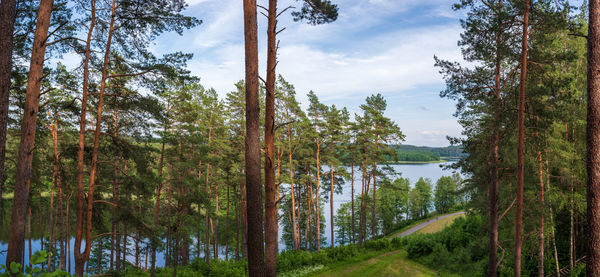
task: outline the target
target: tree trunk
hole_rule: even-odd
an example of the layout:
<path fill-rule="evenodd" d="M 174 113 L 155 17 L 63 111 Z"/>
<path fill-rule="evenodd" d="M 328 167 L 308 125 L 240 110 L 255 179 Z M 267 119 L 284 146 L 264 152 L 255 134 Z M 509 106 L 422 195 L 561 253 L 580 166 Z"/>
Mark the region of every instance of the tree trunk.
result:
<path fill-rule="evenodd" d="M 242 257 L 247 259 L 248 255 L 248 230 L 247 207 L 247 197 L 246 199 L 247 192 L 246 187 L 245 176 L 244 178 L 240 178 L 241 186 L 240 196 L 241 200 L 240 206 L 241 210 L 240 209 L 241 215 L 240 214 L 241 222 L 241 226 L 242 230 L 241 234 L 242 244 L 241 243 L 242 251 Z M 242 169 L 242 175 L 245 175 L 245 169 Z"/>
<path fill-rule="evenodd" d="M 525 92 L 527 68 L 528 27 L 529 9 L 529 0 L 525 0 L 525 8 L 523 18 L 522 50 L 521 59 L 520 86 L 519 97 L 518 120 L 518 131 L 517 184 L 517 193 L 515 227 L 515 264 L 514 277 L 521 277 L 521 254 L 522 250 L 523 198 L 524 176 L 524 152 L 525 128 L 524 124 L 525 110 Z"/>
<path fill-rule="evenodd" d="M 330 177 L 331 181 L 330 198 L 330 217 L 331 237 L 331 248 L 335 247 L 334 246 L 334 220 L 333 222 L 334 214 L 333 204 L 334 184 L 334 176 L 333 163 L 330 163 Z"/>
<path fill-rule="evenodd" d="M 68 264 L 67 269 L 68 273 L 71 274 L 71 254 L 70 256 L 71 248 L 70 237 L 71 233 L 70 224 L 70 215 L 69 217 L 70 209 L 70 201 L 72 194 L 72 192 L 67 199 L 66 210 L 66 224 L 65 228 L 67 243 L 67 254 L 66 256 Z"/>
<path fill-rule="evenodd" d="M 4 183 L 4 178 L 5 158 L 7 126 L 10 94 L 13 44 L 13 36 L 16 13 L 16 0 L 2 0 L 0 3 L 0 209 L 3 209 L 3 204 L 2 200 Z"/>
<path fill-rule="evenodd" d="M 377 190 L 376 183 L 377 179 L 376 178 L 378 174 L 377 171 L 377 157 L 378 145 L 378 141 L 377 137 L 375 141 L 376 149 L 375 156 L 375 160 L 373 164 L 373 196 L 372 217 L 372 227 L 371 225 L 372 232 L 371 236 L 373 240 L 377 234 L 377 230 L 376 209 L 376 194 Z"/>
<path fill-rule="evenodd" d="M 154 228 L 157 229 L 159 228 L 159 218 L 160 198 L 162 190 L 164 184 L 163 179 L 164 156 L 165 148 L 165 143 L 164 138 L 161 138 L 162 141 L 161 146 L 161 150 L 158 167 L 158 173 L 159 183 L 156 192 L 156 197 L 154 211 Z M 154 243 L 152 243 L 151 267 L 150 276 L 155 277 L 156 271 L 156 251 L 157 245 Z M 167 130 L 167 125 L 165 124 L 163 133 L 166 134 Z M 169 111 L 169 107 L 167 107 L 167 112 Z"/>
<path fill-rule="evenodd" d="M 125 269 L 127 266 L 127 259 L 126 261 L 127 256 L 127 252 L 128 248 L 127 247 L 128 243 L 127 239 L 128 235 L 128 225 L 126 221 L 124 222 L 123 223 L 123 243 L 122 260 L 123 268 Z"/>
<path fill-rule="evenodd" d="M 80 259 L 76 259 L 76 270 L 79 264 L 80 271 L 84 263 L 88 261 L 90 254 L 92 239 L 92 218 L 94 198 L 98 158 L 98 152 L 101 129 L 102 114 L 103 106 L 103 100 L 108 74 L 108 66 L 110 58 L 111 44 L 114 31 L 114 26 L 116 10 L 116 0 L 112 0 L 111 16 L 105 53 L 104 57 L 100 87 L 98 94 L 98 98 L 96 118 L 96 124 L 94 132 L 94 136 L 90 170 L 87 203 L 86 224 L 85 228 L 86 232 L 86 242 L 84 252 Z M 75 270 L 77 275 L 81 276 L 83 272 Z M 79 252 L 80 250 L 76 248 L 75 252 Z"/>
<path fill-rule="evenodd" d="M 77 208 L 76 231 L 74 246 L 75 271 L 78 276 L 83 276 L 83 266 L 85 259 L 80 250 L 84 227 L 83 228 L 84 217 L 83 219 L 84 207 L 84 162 L 86 122 L 89 69 L 89 65 L 91 49 L 91 41 L 96 19 L 95 8 L 95 0 L 90 0 L 91 12 L 90 24 L 86 41 L 85 56 L 83 63 L 83 70 L 82 91 L 81 104 L 80 125 L 78 145 L 77 164 L 78 173 L 77 178 Z M 69 256 L 69 271 L 70 269 L 70 254 Z"/>
<path fill-rule="evenodd" d="M 291 190 L 292 212 L 291 210 L 292 218 L 292 238 L 295 250 L 298 250 L 299 247 L 298 230 L 296 215 L 296 202 L 294 190 L 294 172 L 292 156 L 291 136 L 292 136 L 291 132 L 291 128 L 289 123 L 287 127 L 288 133 L 288 152 L 289 164 L 290 186 Z M 286 109 L 286 115 L 289 122 L 289 113 Z"/>
<path fill-rule="evenodd" d="M 54 193 L 57 181 L 59 168 L 58 159 L 58 118 L 56 114 L 55 115 L 54 121 L 51 125 L 51 133 L 53 144 L 53 171 L 51 188 L 50 211 L 50 221 L 49 225 L 50 227 L 49 246 L 53 247 L 49 250 L 56 253 L 56 248 L 52 246 L 54 242 L 54 228 L 55 230 L 54 221 Z M 49 270 L 52 270 L 51 265 L 51 257 L 49 254 L 47 262 L 47 266 Z M 50 113 L 47 114 L 50 115 Z"/>
<path fill-rule="evenodd" d="M 209 184 L 210 165 L 207 165 L 206 181 L 205 186 L 206 194 L 208 195 L 208 199 L 205 206 L 205 231 L 206 229 L 205 236 L 205 257 L 206 261 L 210 266 L 210 231 L 209 233 L 210 227 L 210 215 L 209 217 L 210 204 L 211 192 Z"/>
<path fill-rule="evenodd" d="M 116 256 L 116 268 L 118 272 L 120 269 L 120 263 L 119 259 L 120 251 L 119 252 L 120 246 L 118 245 L 121 237 L 117 234 L 118 232 L 118 226 L 119 224 L 116 217 L 118 212 L 116 207 L 112 208 L 113 215 L 112 231 L 113 233 L 111 237 L 111 270 L 113 265 L 113 253 L 116 240 L 116 245 L 117 249 Z M 118 165 L 119 167 L 118 157 L 115 155 L 113 158 L 113 169 L 112 192 L 112 199 L 113 203 L 118 203 L 119 185 L 119 172 Z M 113 112 L 113 118 L 114 122 L 113 129 L 113 135 L 116 139 L 117 135 L 117 130 L 118 124 L 117 111 L 116 108 Z"/>
<path fill-rule="evenodd" d="M 219 251 L 219 235 L 218 237 L 219 231 L 219 214 L 218 216 L 219 210 L 219 188 L 218 183 L 216 183 L 215 190 L 215 210 L 214 223 L 215 221 L 213 234 L 214 250 L 214 258 L 218 260 L 219 259 L 218 255 Z M 212 227 L 212 223 L 211 221 L 211 225 Z"/>
<path fill-rule="evenodd" d="M 557 275 L 560 270 L 557 247 L 556 246 L 555 227 L 553 219 L 553 212 L 552 205 L 549 205 L 549 212 L 550 222 L 551 230 L 550 228 L 551 233 L 553 249 L 554 254 L 555 268 Z M 546 186 L 548 191 L 550 190 L 550 171 L 548 165 L 548 160 L 546 160 L 547 174 L 546 172 L 547 178 Z"/>
<path fill-rule="evenodd" d="M 263 220 L 261 175 L 260 134 L 260 108 L 258 96 L 258 57 L 257 34 L 257 21 L 256 0 L 244 0 L 244 33 L 245 37 L 246 105 L 246 120 L 245 155 L 247 208 L 248 232 L 248 265 L 250 277 L 261 276 L 265 276 L 264 250 L 262 225 Z"/>
<path fill-rule="evenodd" d="M 275 116 L 275 110 L 274 106 L 275 96 L 276 50 L 277 51 L 276 41 L 277 9 L 277 0 L 269 0 L 267 33 L 268 39 L 266 83 L 265 105 L 265 134 L 264 138 L 265 142 L 265 164 L 264 168 L 265 174 L 265 223 L 264 227 L 265 233 L 265 254 L 266 276 L 275 277 L 276 271 L 278 248 L 278 213 L 276 205 L 275 164 L 274 148 Z"/>
<path fill-rule="evenodd" d="M 352 153 L 351 172 L 351 217 L 352 239 L 352 243 L 356 243 L 355 238 L 355 218 L 354 193 L 354 153 Z"/>
<path fill-rule="evenodd" d="M 493 116 L 492 141 L 491 150 L 492 158 L 490 164 L 491 177 L 490 194 L 490 216 L 489 220 L 490 224 L 489 259 L 488 276 L 493 277 L 497 277 L 497 268 L 498 226 L 498 199 L 499 189 L 498 185 L 499 181 L 499 171 L 498 167 L 499 159 L 499 121 L 501 112 L 499 107 L 500 101 L 500 84 L 501 66 L 502 62 L 499 51 L 497 50 L 496 55 L 494 91 L 495 93 L 495 99 Z M 502 42 L 501 31 L 502 21 L 498 19 L 498 29 L 496 35 L 496 46 L 498 47 Z M 500 0 L 498 4 L 498 11 L 502 11 L 502 0 Z"/>
<path fill-rule="evenodd" d="M 172 214 L 172 193 L 173 195 L 172 187 L 172 183 L 173 182 L 169 183 L 168 191 L 167 208 L 167 232 L 166 236 L 165 255 L 165 266 L 168 267 L 171 265 L 171 257 L 172 255 L 171 250 L 172 238 L 171 234 L 172 228 L 172 220 L 171 222 Z"/>
<path fill-rule="evenodd" d="M 64 206 L 63 199 L 64 193 L 61 182 L 61 178 L 59 174 L 57 182 L 58 184 L 58 202 L 59 210 L 57 220 L 57 228 L 59 232 L 60 238 L 60 248 L 59 265 L 59 269 L 66 271 L 66 253 L 67 251 L 66 246 L 66 242 L 69 238 L 68 233 L 64 229 L 63 220 L 64 220 L 63 216 Z"/>
<path fill-rule="evenodd" d="M 28 209 L 28 214 L 27 219 L 28 219 L 27 223 L 27 227 L 28 245 L 28 259 L 29 263 L 27 264 L 31 267 L 32 246 L 31 237 L 31 206 L 29 206 Z M 24 260 L 23 263 L 20 263 L 24 265 Z"/>
<path fill-rule="evenodd" d="M 600 276 L 600 32 L 600 3 L 597 1 L 589 1 L 589 8 L 588 53 L 588 101 L 587 124 L 587 171 L 588 175 L 587 186 L 587 216 L 588 232 L 587 247 L 588 251 L 587 276 Z"/>
<path fill-rule="evenodd" d="M 363 220 L 364 222 L 363 214 L 364 194 L 365 187 L 366 181 L 366 171 L 364 167 L 363 167 L 361 171 L 362 171 L 361 185 L 361 200 L 359 214 L 359 225 L 358 244 L 362 246 L 363 238 Z"/>
<path fill-rule="evenodd" d="M 226 207 L 226 217 L 225 236 L 225 243 L 226 241 L 225 250 L 225 260 L 228 261 L 229 243 L 229 210 L 230 190 L 230 186 L 228 182 L 227 186 L 227 190 Z"/>
<path fill-rule="evenodd" d="M 235 254 L 236 260 L 240 260 L 240 254 L 239 256 L 240 250 L 240 245 L 241 237 L 240 233 L 244 233 L 240 231 L 242 224 L 241 225 L 242 216 L 241 201 L 237 203 L 236 204 L 236 247 Z M 235 194 L 236 194 L 240 193 L 240 199 L 241 197 L 242 199 L 241 194 L 237 187 L 235 189 Z"/>
<path fill-rule="evenodd" d="M 544 197 L 544 192 L 543 169 L 543 164 L 542 155 L 541 151 L 538 151 L 538 174 L 540 186 L 539 198 L 541 209 L 542 209 L 539 220 L 538 241 L 538 277 L 544 277 L 544 214 L 545 210 Z"/>
<path fill-rule="evenodd" d="M 24 111 L 24 116 L 21 127 L 21 137 L 18 154 L 18 159 L 13 200 L 13 204 L 9 238 L 6 259 L 7 264 L 14 262 L 20 263 L 24 250 L 25 221 L 29 197 L 29 190 L 36 129 L 37 117 L 39 106 L 40 89 L 43 76 L 43 69 L 45 58 L 46 39 L 47 39 L 51 16 L 53 0 L 42 0 L 39 7 L 33 44 L 29 70 Z"/>
<path fill-rule="evenodd" d="M 315 200 L 314 202 L 315 206 L 315 211 L 314 216 L 315 214 L 316 236 L 316 247 L 317 251 L 320 251 L 321 244 L 320 227 L 320 207 L 319 202 L 320 194 L 319 196 L 320 182 L 320 147 L 321 143 L 319 143 L 317 138 L 316 166 L 316 175 L 315 196 L 314 194 Z M 316 132 L 316 126 L 315 129 Z"/>
<path fill-rule="evenodd" d="M 119 226 L 120 224 L 118 222 L 114 222 L 113 224 L 114 242 L 116 250 L 115 251 L 115 263 L 116 271 L 120 271 L 121 269 L 121 261 L 120 256 L 121 258 L 121 248 L 120 244 L 121 238 L 119 230 Z"/>

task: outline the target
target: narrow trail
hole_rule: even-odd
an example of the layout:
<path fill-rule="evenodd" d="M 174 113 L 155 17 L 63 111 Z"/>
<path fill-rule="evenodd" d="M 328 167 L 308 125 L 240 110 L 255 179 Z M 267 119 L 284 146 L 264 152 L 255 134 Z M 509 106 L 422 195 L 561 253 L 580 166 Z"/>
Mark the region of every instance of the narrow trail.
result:
<path fill-rule="evenodd" d="M 462 212 L 459 212 L 443 215 L 430 219 L 427 221 L 413 227 L 403 232 L 398 235 L 396 235 L 393 237 L 399 236 L 404 237 L 414 233 L 421 229 L 422 229 L 431 224 L 445 218 L 467 213 L 464 211 L 460 211 Z"/>

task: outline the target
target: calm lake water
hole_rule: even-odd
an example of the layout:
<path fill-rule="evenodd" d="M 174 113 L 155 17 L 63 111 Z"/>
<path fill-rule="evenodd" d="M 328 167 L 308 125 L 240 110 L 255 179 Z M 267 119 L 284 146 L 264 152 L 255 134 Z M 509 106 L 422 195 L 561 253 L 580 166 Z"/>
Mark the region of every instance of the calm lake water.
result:
<path fill-rule="evenodd" d="M 416 164 L 403 164 L 391 165 L 398 174 L 395 178 L 401 177 L 409 179 L 412 187 L 420 177 L 430 178 L 434 185 L 440 177 L 452 175 L 452 170 L 444 170 L 443 167 L 453 163 L 451 160 L 450 162 L 438 163 Z M 341 204 L 351 201 L 351 181 L 347 180 L 342 186 L 343 190 L 341 194 L 334 194 L 334 209 L 337 210 Z M 329 245 L 331 241 L 330 230 L 331 226 L 330 221 L 330 217 L 329 200 L 322 200 L 324 207 L 324 214 L 326 227 L 322 231 L 326 238 L 325 242 Z M 360 193 L 361 179 L 360 171 L 355 168 L 355 196 Z M 7 244 L 4 242 L 0 242 L 0 264 L 5 264 Z M 157 252 L 157 266 L 164 266 L 164 253 Z M 32 252 L 40 250 L 40 239 L 32 241 Z M 25 263 L 28 263 L 28 245 L 26 240 L 25 251 Z M 127 260 L 134 264 L 135 259 L 133 256 L 128 256 Z M 71 254 L 71 264 L 72 272 L 74 272 L 74 260 Z M 280 250 L 285 249 L 285 245 L 280 240 Z M 130 241 L 128 245 L 133 249 L 134 248 L 133 241 Z M 71 248 L 74 244 L 74 238 L 71 241 Z M 220 247 L 220 250 L 224 250 L 224 247 Z M 323 168 L 324 172 L 329 169 Z M 144 260 L 141 256 L 142 265 Z M 281 239 L 281 228 L 279 234 Z M 347 169 L 350 173 L 350 168 Z M 224 252 L 222 255 L 224 259 Z"/>
<path fill-rule="evenodd" d="M 453 164 L 455 162 L 449 161 L 450 162 L 438 163 L 412 164 L 401 164 L 391 165 L 398 175 L 393 179 L 401 177 L 409 179 L 412 188 L 420 177 L 432 179 L 431 180 L 434 186 L 438 179 L 443 176 L 449 176 L 453 174 L 453 170 L 444 170 L 443 167 Z M 336 210 L 344 203 L 351 202 L 351 181 L 349 180 L 342 185 L 343 190 L 342 194 L 334 194 L 333 201 L 334 210 Z M 324 212 L 326 228 L 323 231 L 327 239 L 326 242 L 329 246 L 331 242 L 331 229 L 330 216 L 329 199 L 323 200 L 324 204 Z M 360 194 L 361 186 L 361 172 L 355 168 L 355 185 L 355 197 Z M 347 171 L 351 171 L 349 167 Z"/>

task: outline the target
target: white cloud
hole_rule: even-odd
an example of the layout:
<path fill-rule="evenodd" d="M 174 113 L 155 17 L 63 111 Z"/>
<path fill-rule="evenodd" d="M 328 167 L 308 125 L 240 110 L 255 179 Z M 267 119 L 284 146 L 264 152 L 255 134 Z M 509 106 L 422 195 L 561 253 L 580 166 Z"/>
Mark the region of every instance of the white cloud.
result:
<path fill-rule="evenodd" d="M 299 100 L 306 103 L 306 93 L 313 89 L 321 99 L 329 104 L 348 107 L 351 112 L 358 112 L 358 106 L 369 94 L 382 93 L 388 98 L 389 116 L 396 121 L 407 135 L 407 142 L 418 144 L 447 145 L 445 135 L 456 136 L 460 135 L 460 127 L 452 116 L 453 104 L 439 98 L 436 91 L 443 87 L 443 81 L 433 65 L 433 54 L 449 60 L 461 60 L 460 51 L 456 45 L 460 31 L 458 21 L 454 20 L 449 24 L 424 22 L 418 25 L 411 21 L 417 21 L 413 9 L 418 8 L 424 17 L 447 18 L 454 16 L 450 13 L 440 13 L 449 9 L 448 0 L 431 0 L 426 2 L 419 0 L 371 0 L 365 1 L 339 0 L 340 15 L 337 21 L 331 24 L 313 26 L 293 21 L 289 13 L 279 19 L 279 28 L 288 27 L 277 37 L 280 41 L 278 72 L 296 87 Z M 188 0 L 191 12 L 203 20 L 203 24 L 189 33 L 194 39 L 185 38 L 185 46 L 174 43 L 175 48 L 192 49 L 195 55 L 189 66 L 193 73 L 201 77 L 203 85 L 215 88 L 222 97 L 234 88 L 233 84 L 244 77 L 243 11 L 241 0 Z M 259 42 L 260 76 L 264 75 L 266 55 L 265 44 L 265 31 L 266 19 L 259 13 Z M 292 0 L 279 0 L 280 9 L 289 5 L 299 6 L 300 2 Z M 442 110 L 422 101 L 444 102 Z M 427 86 L 427 100 L 423 100 L 415 91 L 423 90 Z M 424 111 L 418 106 L 427 106 L 431 111 Z M 266 1 L 259 0 L 259 4 L 267 5 Z M 423 113 L 427 114 L 427 120 L 423 120 Z"/>

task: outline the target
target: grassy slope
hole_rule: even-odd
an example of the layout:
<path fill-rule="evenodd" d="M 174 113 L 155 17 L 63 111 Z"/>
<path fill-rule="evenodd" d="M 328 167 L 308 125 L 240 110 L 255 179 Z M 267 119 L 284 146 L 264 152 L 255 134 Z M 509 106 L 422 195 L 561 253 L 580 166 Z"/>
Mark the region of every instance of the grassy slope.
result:
<path fill-rule="evenodd" d="M 325 269 L 306 276 L 338 276 L 342 277 L 363 276 L 432 276 L 459 276 L 443 272 L 438 272 L 423 265 L 408 259 L 406 251 L 402 250 L 390 251 L 392 252 L 383 253 L 363 261 L 351 263 L 344 263 L 333 265 Z M 416 233 L 432 233 L 439 232 L 457 218 L 466 216 L 461 214 L 442 219 L 427 226 Z M 389 238 L 393 238 L 402 232 L 411 228 L 431 218 L 426 218 L 404 228 L 389 236 Z"/>
<path fill-rule="evenodd" d="M 349 265 L 339 265 L 324 271 L 309 275 L 307 276 L 341 276 L 345 277 L 360 276 L 413 276 L 417 277 L 424 276 L 438 276 L 437 272 L 411 260 L 407 259 L 407 253 L 403 250 L 398 250 L 379 255 L 370 259 Z"/>
<path fill-rule="evenodd" d="M 440 231 L 453 222 L 456 218 L 463 217 L 466 215 L 464 214 L 460 214 L 458 215 L 450 216 L 439 220 L 428 225 L 421 229 L 415 232 L 418 233 L 423 234 L 436 233 Z"/>

